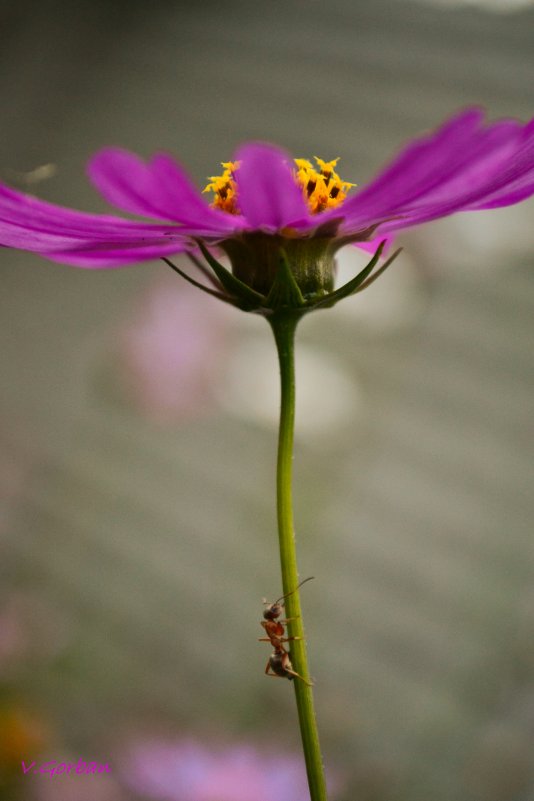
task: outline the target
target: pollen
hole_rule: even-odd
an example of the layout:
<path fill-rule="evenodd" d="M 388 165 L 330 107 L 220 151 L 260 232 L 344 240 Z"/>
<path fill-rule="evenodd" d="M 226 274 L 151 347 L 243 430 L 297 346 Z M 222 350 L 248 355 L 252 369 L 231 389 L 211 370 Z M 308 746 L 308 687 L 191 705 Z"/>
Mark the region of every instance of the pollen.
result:
<path fill-rule="evenodd" d="M 315 164 L 305 159 L 298 158 L 294 160 L 295 167 L 294 176 L 296 183 L 300 186 L 311 213 L 315 214 L 340 205 L 346 197 L 348 190 L 357 185 L 341 179 L 335 170 L 339 158 L 327 162 L 314 156 Z M 222 162 L 223 172 L 220 176 L 209 176 L 209 182 L 202 192 L 213 192 L 214 196 L 212 206 L 226 212 L 233 214 L 240 213 L 238 202 L 238 191 L 235 175 L 239 168 L 239 162 Z"/>

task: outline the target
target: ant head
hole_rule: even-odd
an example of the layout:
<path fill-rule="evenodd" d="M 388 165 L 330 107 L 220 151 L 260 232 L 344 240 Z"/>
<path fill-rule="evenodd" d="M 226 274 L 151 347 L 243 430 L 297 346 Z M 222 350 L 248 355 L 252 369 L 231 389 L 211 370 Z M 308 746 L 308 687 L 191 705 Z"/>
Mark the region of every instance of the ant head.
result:
<path fill-rule="evenodd" d="M 278 601 L 271 603 L 264 601 L 266 608 L 263 613 L 263 617 L 267 620 L 274 620 L 279 617 L 282 613 L 284 605 Z"/>
<path fill-rule="evenodd" d="M 264 597 L 263 603 L 266 607 L 263 613 L 263 617 L 267 620 L 274 620 L 280 616 L 284 608 L 284 599 L 292 595 L 305 583 L 314 577 L 308 577 L 299 583 L 295 589 L 288 593 L 282 596 L 274 602 L 268 602 Z"/>

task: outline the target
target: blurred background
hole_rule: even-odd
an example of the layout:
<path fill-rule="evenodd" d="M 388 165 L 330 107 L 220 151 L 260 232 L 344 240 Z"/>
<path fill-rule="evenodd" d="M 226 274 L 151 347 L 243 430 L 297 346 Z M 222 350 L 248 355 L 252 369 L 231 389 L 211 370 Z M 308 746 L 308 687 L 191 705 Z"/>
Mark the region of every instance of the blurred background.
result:
<path fill-rule="evenodd" d="M 248 781 L 228 756 L 228 780 L 251 801 L 300 801 L 307 796 L 282 777 L 275 791 L 268 783 L 287 760 L 300 761 L 292 688 L 263 677 L 269 646 L 258 642 L 263 599 L 281 594 L 274 509 L 274 473 L 278 389 L 274 350 L 267 325 L 196 293 L 159 261 L 114 271 L 87 271 L 55 265 L 30 254 L 4 251 L 0 253 L 0 497 L 0 792 L 13 801 L 152 799 L 226 801 L 226 794 L 201 795 L 179 773 L 205 750 L 225 760 L 225 747 L 248 752 Z M 534 796 L 534 565 L 532 471 L 533 202 L 509 209 L 465 215 L 411 231 L 402 238 L 403 256 L 369 291 L 303 322 L 299 335 L 299 427 L 296 452 L 296 512 L 301 575 L 317 577 L 302 592 L 323 745 L 337 801 L 526 801 Z M 363 184 L 399 146 L 468 104 L 484 105 L 491 119 L 509 115 L 526 120 L 534 114 L 534 7 L 526 2 L 363 0 L 202 2 L 0 2 L 0 180 L 55 202 L 91 211 L 109 210 L 85 180 L 84 164 L 102 145 L 121 145 L 146 156 L 161 148 L 174 153 L 202 188 L 241 141 L 258 138 L 279 143 L 301 157 L 339 158 L 342 178 Z M 48 778 L 22 775 L 20 759 L 78 760 L 110 762 L 110 775 Z M 340 272 L 354 274 L 357 253 L 340 254 Z M 136 781 L 143 758 L 155 775 Z"/>

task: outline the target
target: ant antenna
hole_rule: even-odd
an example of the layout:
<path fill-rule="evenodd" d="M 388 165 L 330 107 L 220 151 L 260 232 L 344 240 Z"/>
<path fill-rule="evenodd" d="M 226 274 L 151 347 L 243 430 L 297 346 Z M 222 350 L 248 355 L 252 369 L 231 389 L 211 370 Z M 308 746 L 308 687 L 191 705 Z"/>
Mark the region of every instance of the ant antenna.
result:
<path fill-rule="evenodd" d="M 294 589 L 294 590 L 282 596 L 276 601 L 275 600 L 274 605 L 278 604 L 281 601 L 285 599 L 293 594 L 305 583 L 310 580 L 314 579 L 314 577 L 312 576 L 305 579 L 298 584 Z"/>

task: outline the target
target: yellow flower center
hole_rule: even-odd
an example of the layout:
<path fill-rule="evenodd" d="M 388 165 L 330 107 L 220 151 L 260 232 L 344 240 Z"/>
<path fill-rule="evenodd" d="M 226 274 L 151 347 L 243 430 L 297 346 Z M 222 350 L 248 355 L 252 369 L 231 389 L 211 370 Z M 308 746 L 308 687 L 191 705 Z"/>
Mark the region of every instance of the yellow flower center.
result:
<path fill-rule="evenodd" d="M 343 181 L 335 171 L 338 159 L 326 162 L 315 156 L 316 166 L 306 159 L 294 159 L 296 167 L 294 174 L 295 181 L 302 191 L 311 213 L 315 214 L 337 206 L 343 202 L 349 189 L 356 184 Z M 232 214 L 240 213 L 237 194 L 236 172 L 239 168 L 239 162 L 222 162 L 223 175 L 209 177 L 209 182 L 202 192 L 213 192 L 215 196 L 211 206 Z"/>

